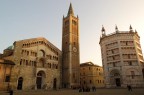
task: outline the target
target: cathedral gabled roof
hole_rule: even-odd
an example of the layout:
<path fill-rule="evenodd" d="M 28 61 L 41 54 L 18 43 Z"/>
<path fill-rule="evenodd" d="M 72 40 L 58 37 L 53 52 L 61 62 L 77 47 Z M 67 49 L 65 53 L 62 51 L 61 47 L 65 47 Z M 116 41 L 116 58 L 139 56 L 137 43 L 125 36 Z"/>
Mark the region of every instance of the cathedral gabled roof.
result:
<path fill-rule="evenodd" d="M 74 11 L 73 10 L 71 2 L 69 8 L 67 15 L 67 16 L 72 15 L 74 15 Z"/>

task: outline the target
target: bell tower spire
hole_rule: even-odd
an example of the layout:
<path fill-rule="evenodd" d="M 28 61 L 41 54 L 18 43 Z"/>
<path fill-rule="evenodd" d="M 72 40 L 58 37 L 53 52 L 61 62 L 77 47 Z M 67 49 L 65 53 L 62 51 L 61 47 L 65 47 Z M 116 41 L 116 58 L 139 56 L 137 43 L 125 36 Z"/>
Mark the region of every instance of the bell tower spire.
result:
<path fill-rule="evenodd" d="M 62 82 L 62 84 L 64 88 L 75 88 L 79 87 L 80 83 L 80 54 L 79 50 L 80 52 L 79 45 L 79 20 L 78 16 L 74 16 L 73 7 L 72 9 L 72 4 L 70 3 L 69 9 L 66 17 L 63 17 L 62 38 L 62 79 L 63 77 Z"/>
<path fill-rule="evenodd" d="M 71 2 L 69 8 L 67 15 L 67 16 L 74 15 L 74 11 L 73 10 Z"/>

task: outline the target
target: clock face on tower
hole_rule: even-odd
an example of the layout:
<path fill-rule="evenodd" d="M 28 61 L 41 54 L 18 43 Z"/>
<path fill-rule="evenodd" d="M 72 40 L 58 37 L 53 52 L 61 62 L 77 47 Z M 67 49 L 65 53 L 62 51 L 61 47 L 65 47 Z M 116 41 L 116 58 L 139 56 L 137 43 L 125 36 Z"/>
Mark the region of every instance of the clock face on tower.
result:
<path fill-rule="evenodd" d="M 76 52 L 77 52 L 77 48 L 75 47 L 73 47 L 73 51 Z"/>

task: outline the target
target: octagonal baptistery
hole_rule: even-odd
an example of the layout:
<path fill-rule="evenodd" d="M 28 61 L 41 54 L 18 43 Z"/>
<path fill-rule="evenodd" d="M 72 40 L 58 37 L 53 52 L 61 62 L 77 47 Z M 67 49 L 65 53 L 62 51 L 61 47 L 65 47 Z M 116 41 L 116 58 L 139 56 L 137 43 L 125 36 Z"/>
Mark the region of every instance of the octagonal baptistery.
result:
<path fill-rule="evenodd" d="M 127 85 L 131 85 L 133 87 L 142 87 L 144 83 L 144 61 L 141 48 L 140 41 L 140 37 L 136 31 L 135 32 L 133 31 L 131 25 L 129 31 L 119 31 L 117 27 L 116 28 L 116 32 L 106 35 L 104 27 L 102 27 L 102 35 L 100 38 L 100 42 L 101 50 L 102 62 L 104 70 L 104 75 L 106 86 L 107 88 L 118 87 L 127 87 Z"/>

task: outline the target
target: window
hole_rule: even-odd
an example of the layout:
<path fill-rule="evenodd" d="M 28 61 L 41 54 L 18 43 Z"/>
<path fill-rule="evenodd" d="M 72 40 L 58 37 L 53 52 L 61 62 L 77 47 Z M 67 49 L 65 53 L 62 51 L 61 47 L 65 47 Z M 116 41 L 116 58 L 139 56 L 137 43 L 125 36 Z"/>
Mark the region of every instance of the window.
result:
<path fill-rule="evenodd" d="M 91 79 L 90 81 L 90 85 L 92 83 Z"/>
<path fill-rule="evenodd" d="M 73 73 L 73 78 L 75 78 L 75 73 Z"/>
<path fill-rule="evenodd" d="M 132 64 L 131 60 L 129 63 L 130 67 Z"/>
<path fill-rule="evenodd" d="M 76 45 L 76 42 L 73 42 L 74 45 Z"/>
<path fill-rule="evenodd" d="M 26 67 L 28 64 L 28 60 L 26 60 Z"/>
<path fill-rule="evenodd" d="M 113 57 L 112 57 L 114 61 L 115 59 L 114 55 Z"/>
<path fill-rule="evenodd" d="M 72 20 L 72 22 L 75 26 L 77 24 L 76 21 Z"/>
<path fill-rule="evenodd" d="M 56 69 L 58 69 L 58 66 L 56 64 Z"/>
<path fill-rule="evenodd" d="M 85 72 L 83 72 L 83 75 L 85 75 Z"/>
<path fill-rule="evenodd" d="M 22 65 L 22 60 L 21 58 L 20 65 Z"/>
<path fill-rule="evenodd" d="M 85 80 L 84 83 L 85 84 L 86 84 Z"/>
<path fill-rule="evenodd" d="M 114 62 L 113 65 L 114 68 L 116 66 Z"/>
<path fill-rule="evenodd" d="M 126 42 L 126 45 L 128 45 L 128 42 Z"/>
<path fill-rule="evenodd" d="M 29 55 L 29 51 L 27 51 L 27 55 Z"/>
<path fill-rule="evenodd" d="M 6 75 L 5 80 L 5 82 L 10 82 L 10 75 Z"/>
<path fill-rule="evenodd" d="M 134 79 L 135 73 L 136 72 L 132 71 L 131 72 L 132 79 Z"/>
<path fill-rule="evenodd" d="M 114 51 L 112 49 L 112 54 L 114 54 Z"/>
<path fill-rule="evenodd" d="M 130 55 L 128 55 L 128 59 L 130 59 Z"/>
<path fill-rule="evenodd" d="M 65 25 L 68 25 L 69 24 L 69 20 L 68 19 L 65 23 Z"/>

